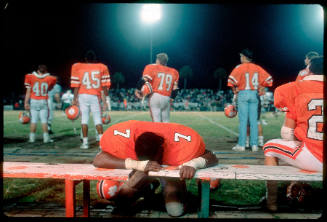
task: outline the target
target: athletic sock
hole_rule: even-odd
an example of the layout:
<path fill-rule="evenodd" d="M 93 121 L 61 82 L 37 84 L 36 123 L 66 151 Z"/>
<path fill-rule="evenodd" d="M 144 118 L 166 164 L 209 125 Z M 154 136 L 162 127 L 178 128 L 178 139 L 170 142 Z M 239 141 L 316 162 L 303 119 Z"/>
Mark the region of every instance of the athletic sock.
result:
<path fill-rule="evenodd" d="M 83 137 L 83 144 L 88 144 L 88 137 Z"/>

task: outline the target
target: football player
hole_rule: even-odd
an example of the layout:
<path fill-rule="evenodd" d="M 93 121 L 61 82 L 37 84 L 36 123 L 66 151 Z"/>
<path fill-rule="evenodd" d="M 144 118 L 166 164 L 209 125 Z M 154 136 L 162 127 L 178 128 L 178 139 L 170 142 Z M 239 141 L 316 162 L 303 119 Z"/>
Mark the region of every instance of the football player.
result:
<path fill-rule="evenodd" d="M 30 74 L 26 74 L 24 83 L 26 88 L 25 102 L 24 104 L 25 110 L 30 111 L 31 115 L 31 119 L 29 141 L 31 143 L 35 142 L 36 125 L 39 119 L 40 119 L 42 125 L 43 135 L 43 143 L 54 142 L 50 139 L 48 129 L 48 91 L 51 90 L 56 83 L 56 78 L 48 73 L 46 65 L 39 65 L 37 70 Z"/>
<path fill-rule="evenodd" d="M 304 60 L 304 62 L 305 66 L 307 67 L 299 72 L 297 77 L 296 80 L 297 81 L 301 80 L 306 76 L 311 74 L 309 70 L 309 68 L 310 60 L 314 57 L 319 56 L 319 54 L 318 53 L 314 51 L 311 51 L 307 53 Z"/>
<path fill-rule="evenodd" d="M 169 122 L 170 118 L 170 100 L 175 98 L 177 94 L 178 86 L 179 74 L 177 70 L 173 68 L 167 66 L 168 58 L 167 53 L 159 53 L 156 57 L 156 64 L 150 64 L 145 67 L 142 78 L 137 84 L 137 89 L 135 90 L 135 94 L 140 100 L 144 96 L 140 91 L 143 85 L 147 82 L 151 83 L 153 93 L 149 95 L 149 103 L 150 113 L 151 117 L 154 122 Z"/>
<path fill-rule="evenodd" d="M 134 174 L 121 188 L 118 194 L 116 202 L 120 202 L 126 197 L 135 197 L 144 185 L 147 180 L 147 172 L 152 171 L 158 171 L 163 169 L 162 164 L 166 165 L 179 167 L 180 171 L 180 178 L 176 179 L 170 178 L 161 178 L 161 185 L 163 186 L 166 210 L 170 216 L 180 216 L 184 213 L 185 195 L 186 185 L 184 180 L 193 178 L 197 169 L 213 166 L 217 164 L 218 160 L 213 153 L 205 149 L 205 145 L 200 135 L 192 129 L 183 125 L 175 123 L 162 123 L 131 120 L 116 124 L 108 128 L 101 139 L 100 143 L 102 150 L 94 159 L 93 164 L 95 167 L 115 169 L 133 169 Z"/>
<path fill-rule="evenodd" d="M 61 107 L 60 95 L 61 91 L 61 87 L 58 83 L 58 76 L 57 78 L 57 82 L 54 86 L 53 89 L 48 92 L 48 103 L 49 109 L 48 124 L 48 128 L 49 134 L 53 134 L 52 127 L 52 122 L 54 114 L 55 105 L 54 102 L 58 103 L 57 104 L 57 107 Z"/>
<path fill-rule="evenodd" d="M 85 55 L 85 62 L 81 63 L 77 63 L 73 64 L 71 72 L 71 87 L 74 88 L 74 98 L 72 104 L 75 105 L 79 105 L 81 114 L 82 136 L 83 137 L 81 146 L 79 147 L 82 149 L 89 149 L 88 140 L 88 124 L 90 111 L 92 112 L 94 124 L 98 133 L 100 139 L 104 131 L 103 130 L 101 116 L 101 100 L 102 102 L 102 110 L 106 111 L 108 106 L 105 97 L 108 93 L 108 89 L 110 88 L 110 74 L 107 66 L 101 63 L 96 62 L 96 54 L 92 51 L 88 51 Z"/>
<path fill-rule="evenodd" d="M 271 76 L 261 67 L 253 63 L 253 52 L 248 49 L 241 50 L 240 56 L 241 64 L 235 67 L 231 73 L 228 78 L 228 86 L 232 88 L 234 95 L 237 99 L 238 108 L 239 124 L 239 133 L 238 144 L 231 149 L 238 151 L 245 151 L 246 136 L 248 119 L 250 124 L 250 145 L 253 152 L 258 151 L 258 128 L 257 124 L 258 114 L 258 90 L 264 87 L 271 87 L 273 81 Z"/>
<path fill-rule="evenodd" d="M 296 81 L 282 85 L 276 88 L 274 97 L 275 99 L 274 103 L 277 108 L 287 112 L 285 118 L 281 131 L 281 135 L 282 139 L 274 139 L 267 142 L 263 147 L 265 158 L 265 165 L 278 165 L 279 159 L 298 168 L 310 171 L 317 171 L 322 172 L 323 136 L 323 130 L 324 126 L 323 119 L 323 111 L 324 100 L 323 91 L 324 87 L 323 64 L 323 57 L 316 57 L 311 59 L 309 70 L 313 75 L 305 76 L 302 81 Z M 276 181 L 267 181 L 267 209 L 273 211 L 277 211 L 277 185 Z"/>

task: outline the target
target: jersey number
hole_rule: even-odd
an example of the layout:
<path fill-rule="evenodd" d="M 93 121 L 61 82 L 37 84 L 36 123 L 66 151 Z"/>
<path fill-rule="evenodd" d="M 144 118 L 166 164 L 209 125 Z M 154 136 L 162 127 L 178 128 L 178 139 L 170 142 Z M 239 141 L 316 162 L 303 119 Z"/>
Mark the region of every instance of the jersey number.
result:
<path fill-rule="evenodd" d="M 130 138 L 130 129 L 126 129 L 125 133 L 118 131 L 119 130 L 114 130 L 114 135 L 116 135 L 114 136 L 119 135 L 126 138 Z"/>
<path fill-rule="evenodd" d="M 159 73 L 158 74 L 158 78 L 160 78 L 160 83 L 158 89 L 159 90 L 163 90 L 163 84 L 165 80 L 166 86 L 166 90 L 169 91 L 171 87 L 172 83 L 172 76 L 171 74 Z"/>
<path fill-rule="evenodd" d="M 320 140 L 322 141 L 323 139 L 323 134 L 322 132 L 318 132 L 317 127 L 318 123 L 323 124 L 323 100 L 321 99 L 312 99 L 308 104 L 308 110 L 311 111 L 316 110 L 318 105 L 319 106 L 320 106 L 322 111 L 321 114 L 322 115 L 313 115 L 309 118 L 308 122 L 308 126 L 307 137 L 311 139 Z"/>
<path fill-rule="evenodd" d="M 255 72 L 252 77 L 251 81 L 254 88 L 255 89 L 257 89 L 259 84 L 258 78 L 258 74 L 259 73 Z M 245 73 L 246 84 L 245 89 L 245 90 L 249 90 L 251 89 L 250 84 L 250 75 L 249 73 Z"/>
<path fill-rule="evenodd" d="M 47 94 L 48 88 L 48 84 L 46 82 L 42 82 L 41 84 L 38 82 L 36 82 L 33 87 L 32 89 L 36 96 L 46 96 Z"/>
<path fill-rule="evenodd" d="M 85 72 L 82 79 L 82 84 L 86 86 L 86 89 L 90 89 L 92 88 L 96 89 L 100 87 L 100 79 L 96 75 L 100 73 L 99 71 L 92 71 L 91 74 L 91 78 L 93 81 L 93 83 L 91 83 L 90 78 L 89 72 Z"/>

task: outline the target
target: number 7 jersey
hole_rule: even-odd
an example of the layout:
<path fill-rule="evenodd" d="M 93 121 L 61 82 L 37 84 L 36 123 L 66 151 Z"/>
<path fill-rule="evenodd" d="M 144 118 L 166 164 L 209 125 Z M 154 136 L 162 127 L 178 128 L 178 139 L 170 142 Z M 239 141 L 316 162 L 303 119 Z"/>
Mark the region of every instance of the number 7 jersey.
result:
<path fill-rule="evenodd" d="M 42 100 L 48 99 L 48 91 L 51 90 L 56 83 L 57 80 L 56 77 L 52 76 L 48 73 L 41 75 L 35 72 L 31 73 L 33 74 L 27 74 L 26 73 L 24 82 L 26 89 L 30 88 L 31 90 L 31 99 Z"/>
<path fill-rule="evenodd" d="M 135 151 L 135 141 L 140 135 L 146 132 L 151 132 L 163 137 L 165 141 L 163 147 L 164 150 L 162 164 L 177 166 L 188 161 L 204 154 L 205 150 L 205 145 L 201 136 L 194 130 L 181 124 L 173 123 L 165 123 L 130 120 L 130 121 L 123 122 L 113 125 L 106 130 L 100 140 L 100 145 L 103 151 L 121 159 L 131 158 L 137 161 L 137 157 Z"/>
<path fill-rule="evenodd" d="M 110 87 L 110 74 L 108 69 L 107 66 L 101 63 L 76 63 L 72 65 L 71 76 L 71 87 L 74 88 L 76 87 L 79 88 L 78 94 L 87 94 L 100 96 L 103 89 L 103 87 Z"/>

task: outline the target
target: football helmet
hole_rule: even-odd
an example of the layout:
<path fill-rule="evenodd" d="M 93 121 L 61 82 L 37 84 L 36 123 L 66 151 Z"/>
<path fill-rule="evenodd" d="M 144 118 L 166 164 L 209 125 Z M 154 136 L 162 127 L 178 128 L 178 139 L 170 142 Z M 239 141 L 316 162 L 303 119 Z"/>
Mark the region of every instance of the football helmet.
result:
<path fill-rule="evenodd" d="M 96 185 L 97 190 L 97 194 L 98 194 L 100 198 L 109 200 L 117 195 L 120 189 L 120 188 L 123 184 L 123 182 L 111 180 L 101 180 L 97 182 L 97 187 Z"/>
<path fill-rule="evenodd" d="M 111 122 L 111 118 L 108 112 L 104 112 L 102 115 L 102 119 L 101 117 L 102 121 L 102 123 L 105 124 L 109 124 Z"/>
<path fill-rule="evenodd" d="M 73 120 L 74 120 L 78 119 L 80 114 L 80 110 L 78 106 L 74 105 L 69 106 L 67 109 L 66 107 L 65 113 L 68 119 Z"/>
<path fill-rule="evenodd" d="M 233 118 L 237 115 L 237 111 L 235 105 L 231 104 L 227 104 L 224 109 L 224 112 L 225 116 L 229 118 Z"/>
<path fill-rule="evenodd" d="M 152 93 L 153 92 L 151 84 L 149 82 L 145 82 L 141 89 L 142 94 L 144 97 Z"/>
<path fill-rule="evenodd" d="M 19 112 L 19 119 L 20 123 L 24 124 L 28 124 L 30 121 L 30 116 L 29 112 L 25 111 L 21 112 Z"/>

